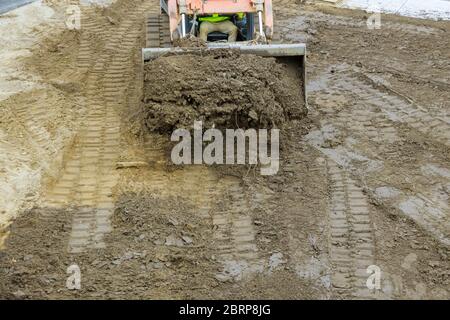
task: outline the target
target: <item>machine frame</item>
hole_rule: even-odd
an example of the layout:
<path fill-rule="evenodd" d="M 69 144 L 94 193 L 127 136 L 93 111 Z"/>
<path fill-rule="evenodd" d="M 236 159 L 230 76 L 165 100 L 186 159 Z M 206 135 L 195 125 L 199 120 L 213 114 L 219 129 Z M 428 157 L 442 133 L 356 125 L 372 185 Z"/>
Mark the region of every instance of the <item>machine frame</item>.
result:
<path fill-rule="evenodd" d="M 240 12 L 248 14 L 258 14 L 259 33 L 268 39 L 271 39 L 273 34 L 273 15 L 272 0 L 160 0 L 161 13 L 167 14 L 169 18 L 171 40 L 186 36 L 187 32 L 187 16 L 212 14 L 216 13 L 221 14 L 234 14 Z"/>

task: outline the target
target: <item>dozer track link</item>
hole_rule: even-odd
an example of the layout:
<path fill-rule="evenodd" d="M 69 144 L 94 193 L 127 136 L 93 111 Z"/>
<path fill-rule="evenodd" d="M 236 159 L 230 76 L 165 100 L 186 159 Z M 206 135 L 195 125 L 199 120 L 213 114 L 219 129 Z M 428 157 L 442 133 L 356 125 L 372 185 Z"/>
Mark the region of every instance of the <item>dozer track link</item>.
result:
<path fill-rule="evenodd" d="M 162 13 L 163 14 L 152 14 L 147 17 L 146 28 L 146 48 L 168 48 L 172 47 L 171 39 L 170 37 L 169 18 L 166 14 Z"/>

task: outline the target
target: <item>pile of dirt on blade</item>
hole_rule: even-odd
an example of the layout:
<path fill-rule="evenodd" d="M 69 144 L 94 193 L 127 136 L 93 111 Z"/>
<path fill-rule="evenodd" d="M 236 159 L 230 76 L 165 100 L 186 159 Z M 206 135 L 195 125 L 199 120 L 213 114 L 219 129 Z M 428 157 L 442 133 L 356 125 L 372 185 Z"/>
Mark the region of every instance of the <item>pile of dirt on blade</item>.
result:
<path fill-rule="evenodd" d="M 265 58 L 253 55 L 246 55 L 224 50 L 212 51 L 201 50 L 200 52 L 163 56 L 145 64 L 143 121 L 146 130 L 164 133 L 179 128 L 192 128 L 194 121 L 203 121 L 203 128 L 266 128 L 281 127 L 288 120 L 305 118 L 307 112 L 302 91 L 302 79 L 288 66 L 277 62 L 275 58 Z"/>
<path fill-rule="evenodd" d="M 175 40 L 174 42 L 174 46 L 177 47 L 181 47 L 190 48 L 194 47 L 195 48 L 205 48 L 207 47 L 207 43 L 201 39 L 197 37 L 193 36 L 188 36 L 188 37 Z"/>

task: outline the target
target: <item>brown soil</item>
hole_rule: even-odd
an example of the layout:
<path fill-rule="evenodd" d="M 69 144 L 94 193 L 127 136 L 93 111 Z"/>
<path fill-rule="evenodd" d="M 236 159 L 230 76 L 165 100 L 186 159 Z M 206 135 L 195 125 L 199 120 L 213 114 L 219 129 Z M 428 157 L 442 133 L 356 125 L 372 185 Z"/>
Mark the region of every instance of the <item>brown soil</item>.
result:
<path fill-rule="evenodd" d="M 279 63 L 274 58 L 264 58 L 252 55 L 243 55 L 226 51 L 206 51 L 195 54 L 164 56 L 145 65 L 144 102 L 143 117 L 147 129 L 151 131 L 170 132 L 178 128 L 190 128 L 195 121 L 203 121 L 205 127 L 210 128 L 214 126 L 220 128 L 265 128 L 280 127 L 287 121 L 291 119 L 300 119 L 306 116 L 307 111 L 303 101 L 300 81 L 293 81 L 287 66 Z"/>
<path fill-rule="evenodd" d="M 449 231 L 450 159 L 448 40 L 449 23 L 385 16 L 380 30 L 367 30 L 364 12 L 301 5 L 291 0 L 275 0 L 277 37 L 287 42 L 308 42 L 308 118 L 285 122 L 281 131 L 282 148 L 279 174 L 264 178 L 252 167 L 183 166 L 174 170 L 167 153 L 169 146 L 167 136 L 148 132 L 138 139 L 130 131 L 129 115 L 139 109 L 143 92 L 140 53 L 143 41 L 143 17 L 150 11 L 157 12 L 158 2 L 117 0 L 110 9 L 83 9 L 85 28 L 79 33 L 61 32 L 45 40 L 26 61 L 24 68 L 42 77 L 43 88 L 15 95 L 1 102 L 0 143 L 1 154 L 0 188 L 11 192 L 9 203 L 20 198 L 27 206 L 0 238 L 7 238 L 0 253 L 0 297 L 8 299 L 92 299 L 175 298 L 332 299 L 449 299 L 450 263 Z M 33 185 L 29 193 L 14 193 L 13 183 L 32 180 L 27 170 L 11 175 L 23 166 L 53 173 L 53 182 Z M 81 269 L 81 290 L 69 290 L 66 286 L 67 268 L 76 263 Z M 382 270 L 380 290 L 368 290 L 366 269 L 373 264 Z M 116 161 L 141 161 L 148 166 L 117 170 Z M 162 92 L 177 98 L 172 103 L 187 101 L 159 86 Z M 197 79 L 195 90 L 204 85 Z"/>

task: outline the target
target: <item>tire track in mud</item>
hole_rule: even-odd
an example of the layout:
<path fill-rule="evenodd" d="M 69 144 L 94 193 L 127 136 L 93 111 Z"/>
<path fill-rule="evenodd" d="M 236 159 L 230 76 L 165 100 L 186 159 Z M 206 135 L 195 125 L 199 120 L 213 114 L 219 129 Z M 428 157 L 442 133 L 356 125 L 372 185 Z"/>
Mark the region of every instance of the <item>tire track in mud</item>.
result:
<path fill-rule="evenodd" d="M 445 200 L 445 191 L 450 182 L 445 175 L 424 175 L 424 166 L 420 166 L 420 161 L 413 166 L 409 164 L 410 155 L 395 146 L 405 143 L 404 134 L 408 135 L 417 131 L 442 144 L 444 149 L 448 146 L 448 137 L 450 133 L 450 127 L 445 118 L 428 114 L 423 109 L 396 96 L 379 90 L 359 79 L 359 74 L 346 69 L 338 71 L 334 76 L 326 75 L 320 80 L 313 81 L 310 86 L 317 110 L 312 111 L 324 114 L 320 129 L 312 132 L 306 137 L 306 141 L 361 179 L 365 184 L 370 195 L 388 207 L 392 207 L 413 219 L 443 243 L 449 243 L 449 207 Z M 392 187 L 390 180 L 399 180 L 412 186 L 401 190 Z M 426 159 L 436 152 L 431 150 L 417 156 Z M 438 171 L 449 171 L 444 164 L 438 164 Z M 328 140 L 332 141 L 330 145 L 326 145 Z M 435 129 L 430 132 L 429 127 Z M 436 155 L 436 160 L 441 157 Z"/>
<path fill-rule="evenodd" d="M 442 200 L 442 193 L 439 189 L 444 190 L 449 187 L 450 179 L 439 174 L 429 175 L 424 172 L 424 165 L 414 170 L 399 167 L 396 174 L 403 177 L 405 181 L 414 180 L 412 189 L 416 192 L 412 196 L 401 192 L 387 201 L 391 204 L 423 226 L 438 239 L 443 243 L 450 244 L 450 209 L 448 205 L 448 195 L 447 202 Z M 446 146 L 450 146 L 450 122 L 441 115 L 433 116 L 422 107 L 407 102 L 400 97 L 382 92 L 359 81 L 359 89 L 351 86 L 347 89 L 345 85 L 344 90 L 352 89 L 366 109 L 375 108 L 369 117 L 368 113 L 363 118 L 367 122 L 366 129 L 378 123 L 372 119 L 383 117 L 379 111 L 384 114 L 385 119 L 381 126 L 377 128 L 379 133 L 394 132 L 396 123 L 401 123 L 425 135 Z M 393 158 L 403 158 L 407 159 L 409 155 L 403 155 L 399 150 L 391 150 L 385 157 L 385 162 L 389 162 Z M 378 143 L 392 143 L 396 140 L 389 140 L 390 136 L 386 135 L 380 139 Z M 444 162 L 439 170 L 449 171 Z M 425 174 L 427 178 L 427 185 L 420 181 Z M 358 82 L 347 81 L 346 85 Z M 378 189 L 374 189 L 375 195 Z M 373 151 L 372 156 L 377 154 Z M 385 131 L 380 132 L 381 128 Z"/>
<path fill-rule="evenodd" d="M 333 110 L 320 110 L 333 118 L 333 122 L 337 123 L 343 128 L 348 121 L 348 117 L 351 117 L 351 121 L 352 130 L 362 137 L 366 136 L 379 142 L 393 143 L 399 139 L 397 135 L 399 124 L 403 124 L 407 126 L 412 130 L 416 130 L 439 143 L 450 146 L 450 121 L 440 114 L 434 116 L 427 112 L 422 107 L 414 105 L 405 101 L 400 97 L 383 92 L 359 80 L 355 77 L 348 77 L 344 74 L 340 73 L 341 80 L 337 83 L 329 82 L 333 86 L 330 93 L 321 93 L 317 95 L 318 103 L 328 100 L 339 103 L 343 96 L 342 92 L 345 92 L 347 102 L 351 100 L 357 101 L 357 105 L 349 112 L 348 110 L 335 114 Z"/>
<path fill-rule="evenodd" d="M 111 231 L 110 218 L 114 210 L 114 201 L 112 197 L 112 189 L 118 181 L 118 175 L 115 171 L 115 164 L 119 156 L 120 136 L 120 120 L 119 112 L 124 102 L 124 91 L 132 75 L 133 65 L 132 55 L 141 31 L 139 27 L 140 18 L 143 18 L 145 7 L 141 6 L 124 17 L 123 22 L 111 36 L 97 60 L 93 63 L 86 82 L 86 112 L 83 127 L 80 131 L 70 157 L 59 180 L 54 185 L 47 194 L 45 204 L 50 207 L 63 207 L 69 204 L 78 208 L 73 218 L 68 250 L 73 253 L 83 252 L 90 248 L 102 248 L 106 246 L 103 240 L 104 233 Z M 87 67 L 91 64 L 80 59 L 82 66 Z M 83 48 L 82 54 L 89 55 Z"/>
<path fill-rule="evenodd" d="M 400 122 L 441 143 L 449 147 L 450 145 L 450 121 L 441 115 L 432 115 L 423 107 L 407 102 L 400 97 L 391 94 L 387 94 L 371 86 L 360 82 L 357 89 L 351 84 L 357 82 L 350 79 L 343 85 L 343 90 L 354 90 L 358 97 L 363 103 L 375 105 L 379 110 L 383 112 L 388 119 L 394 122 Z"/>
<path fill-rule="evenodd" d="M 367 276 L 366 268 L 374 264 L 374 252 L 373 227 L 371 223 L 368 203 L 367 198 L 360 187 L 357 186 L 355 181 L 348 176 L 348 173 L 343 170 L 332 160 L 327 160 L 327 169 L 330 182 L 331 199 L 330 200 L 329 218 L 330 236 L 330 257 L 333 268 L 333 272 L 331 280 L 332 286 L 339 295 L 350 296 L 354 298 L 369 299 L 376 298 L 375 294 L 368 289 L 366 285 Z"/>
<path fill-rule="evenodd" d="M 146 160 L 156 165 L 151 170 L 151 187 L 155 193 L 162 197 L 181 197 L 194 205 L 200 218 L 205 219 L 213 231 L 211 242 L 212 249 L 215 253 L 215 258 L 224 268 L 216 276 L 218 280 L 223 281 L 233 280 L 238 281 L 246 278 L 257 272 L 263 272 L 263 265 L 259 255 L 256 240 L 256 232 L 251 214 L 251 206 L 248 197 L 239 179 L 233 177 L 221 176 L 213 169 L 199 165 L 186 166 L 181 169 L 170 172 L 165 170 L 165 147 L 158 142 L 149 134 L 145 139 Z"/>

